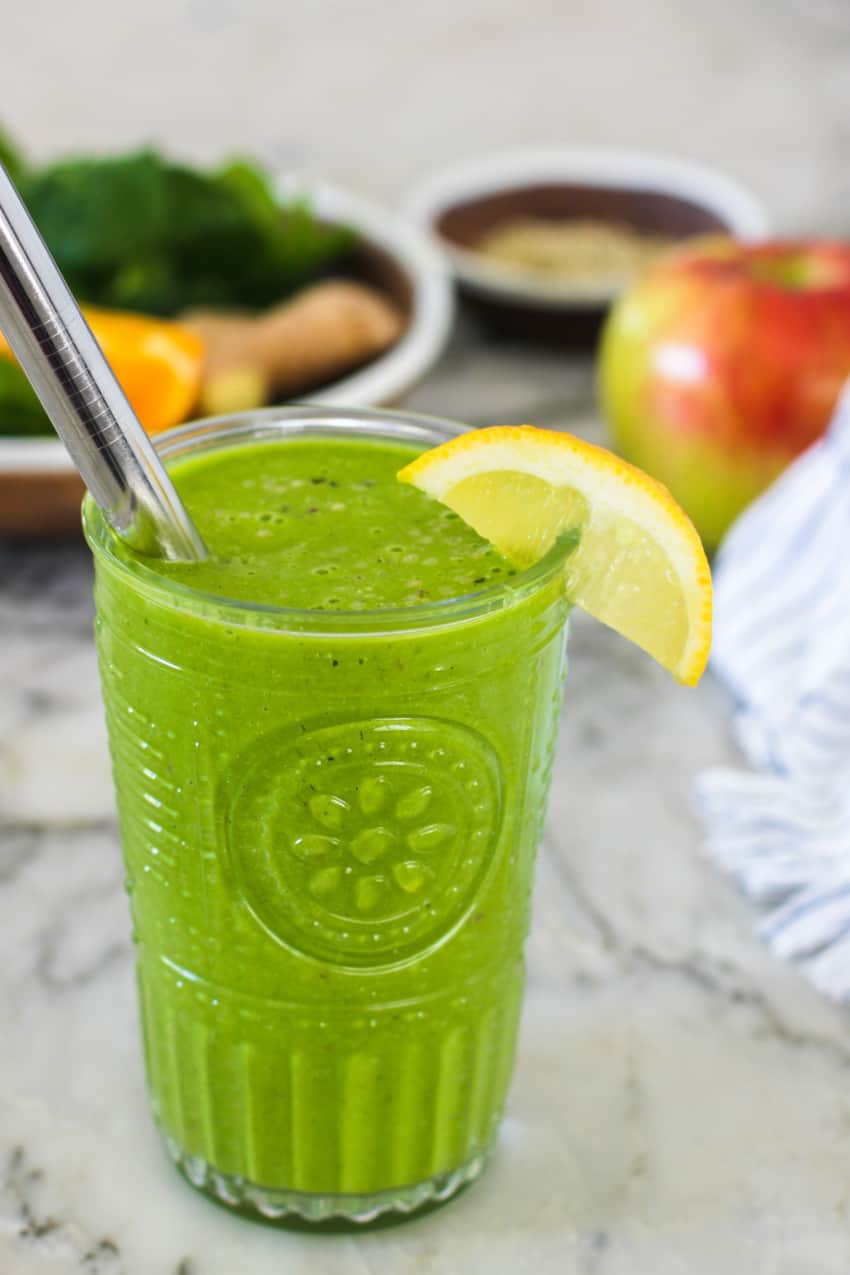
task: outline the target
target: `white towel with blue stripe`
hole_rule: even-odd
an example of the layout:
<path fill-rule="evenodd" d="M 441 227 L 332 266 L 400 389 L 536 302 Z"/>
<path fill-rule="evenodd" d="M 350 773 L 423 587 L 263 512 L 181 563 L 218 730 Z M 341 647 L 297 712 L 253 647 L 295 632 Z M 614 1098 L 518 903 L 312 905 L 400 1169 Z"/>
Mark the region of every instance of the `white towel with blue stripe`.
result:
<path fill-rule="evenodd" d="M 762 909 L 760 933 L 775 953 L 796 963 L 819 989 L 841 1000 L 850 1001 L 850 391 L 847 387 L 827 435 L 812 447 L 741 517 L 727 537 L 715 563 L 716 612 L 712 667 L 736 698 L 735 734 L 752 771 L 718 769 L 704 773 L 696 784 L 696 805 L 706 824 L 708 851 Z"/>

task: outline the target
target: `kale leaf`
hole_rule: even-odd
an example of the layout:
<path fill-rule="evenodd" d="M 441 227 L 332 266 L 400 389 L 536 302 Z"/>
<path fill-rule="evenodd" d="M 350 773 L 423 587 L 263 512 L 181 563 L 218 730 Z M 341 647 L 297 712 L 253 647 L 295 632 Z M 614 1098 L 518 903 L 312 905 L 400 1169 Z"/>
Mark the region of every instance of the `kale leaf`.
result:
<path fill-rule="evenodd" d="M 114 157 L 66 159 L 20 177 L 21 194 L 76 296 L 84 303 L 169 316 L 194 307 L 262 308 L 285 298 L 316 276 L 351 245 L 352 237 L 347 229 L 321 224 L 305 203 L 282 208 L 267 175 L 255 164 L 243 158 L 210 173 L 177 164 L 148 149 Z"/>

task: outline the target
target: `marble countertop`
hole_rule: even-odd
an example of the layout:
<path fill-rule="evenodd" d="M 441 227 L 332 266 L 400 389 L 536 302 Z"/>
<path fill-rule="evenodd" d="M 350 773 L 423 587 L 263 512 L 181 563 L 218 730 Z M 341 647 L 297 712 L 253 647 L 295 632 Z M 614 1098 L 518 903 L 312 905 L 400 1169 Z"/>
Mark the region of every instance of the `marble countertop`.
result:
<path fill-rule="evenodd" d="M 498 1154 L 482 1181 L 439 1212 L 371 1233 L 320 1236 L 275 1230 L 231 1217 L 184 1186 L 168 1163 L 148 1119 L 140 1064 L 130 940 L 91 637 L 90 563 L 81 545 L 0 550 L 0 1275 L 299 1275 L 303 1272 L 410 1275 L 525 1275 L 847 1275 L 850 1258 L 850 1021 L 765 953 L 752 938 L 749 910 L 702 857 L 688 796 L 693 776 L 704 765 L 732 760 L 727 704 L 712 682 L 687 693 L 612 634 L 579 618 L 571 636 L 571 668 L 548 824 L 540 855 L 527 996 L 518 1063 Z M 594 431 L 588 366 L 504 348 L 487 350 L 466 333 L 410 403 L 477 422 L 522 418 Z"/>

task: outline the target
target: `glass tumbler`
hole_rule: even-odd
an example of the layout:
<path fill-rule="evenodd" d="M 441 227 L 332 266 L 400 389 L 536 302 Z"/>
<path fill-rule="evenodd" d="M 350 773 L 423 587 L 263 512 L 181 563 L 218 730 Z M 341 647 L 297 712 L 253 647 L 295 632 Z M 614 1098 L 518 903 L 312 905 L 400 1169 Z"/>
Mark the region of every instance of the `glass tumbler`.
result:
<path fill-rule="evenodd" d="M 512 1070 L 523 986 L 523 959 L 534 858 L 543 818 L 561 704 L 567 610 L 560 549 L 513 578 L 454 601 L 370 612 L 321 612 L 261 606 L 195 592 L 121 546 L 89 500 L 83 518 L 96 566 L 97 643 L 135 942 L 146 1073 L 153 1114 L 171 1156 L 189 1181 L 225 1204 L 266 1216 L 363 1220 L 447 1198 L 479 1173 L 492 1149 Z M 173 430 L 158 443 L 166 461 L 198 452 L 300 437 L 369 438 L 436 445 L 460 431 L 455 425 L 400 414 L 293 407 L 215 420 Z"/>

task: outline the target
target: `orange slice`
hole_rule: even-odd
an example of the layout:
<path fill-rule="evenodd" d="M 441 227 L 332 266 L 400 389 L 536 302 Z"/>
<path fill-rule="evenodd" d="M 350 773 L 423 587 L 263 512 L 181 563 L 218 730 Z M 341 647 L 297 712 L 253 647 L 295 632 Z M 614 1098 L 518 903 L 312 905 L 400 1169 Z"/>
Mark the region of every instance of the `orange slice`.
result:
<path fill-rule="evenodd" d="M 397 476 L 450 507 L 517 566 L 527 566 L 543 557 L 559 536 L 572 533 L 578 540 L 565 565 L 567 590 L 573 603 L 637 644 L 686 685 L 695 685 L 706 667 L 711 638 L 712 592 L 710 572 L 701 541 L 690 520 L 662 485 L 608 451 L 568 434 L 523 426 L 474 430 L 422 454 Z"/>
<path fill-rule="evenodd" d="M 128 399 L 148 433 L 156 433 L 186 420 L 198 400 L 204 357 L 204 345 L 200 338 L 178 324 L 133 313 L 84 308 L 84 314 Z M 13 358 L 10 348 L 0 333 L 0 357 Z"/>

